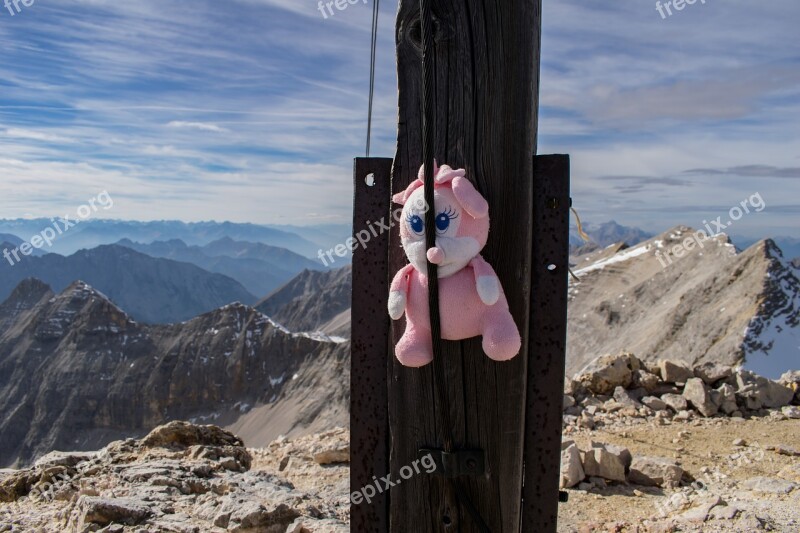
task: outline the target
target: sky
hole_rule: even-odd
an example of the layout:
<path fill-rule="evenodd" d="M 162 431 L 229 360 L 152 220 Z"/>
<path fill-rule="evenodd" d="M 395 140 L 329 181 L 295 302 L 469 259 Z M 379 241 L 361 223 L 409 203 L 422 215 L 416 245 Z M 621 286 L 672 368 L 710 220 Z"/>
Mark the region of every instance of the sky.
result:
<path fill-rule="evenodd" d="M 347 223 L 352 217 L 352 157 L 364 155 L 368 87 L 371 2 L 353 4 L 324 18 L 315 0 L 36 0 L 13 14 L 0 4 L 0 218 L 52 216 L 69 212 L 104 190 L 115 199 L 105 217 L 123 219 L 225 220 L 275 224 Z M 729 226 L 728 232 L 749 237 L 800 234 L 800 51 L 796 45 L 800 11 L 798 0 L 701 0 L 663 17 L 652 0 L 544 0 L 538 153 L 570 153 L 574 204 L 586 221 L 614 220 L 656 233 L 680 223 L 700 228 L 706 220 L 728 221 L 731 208 L 758 196 L 764 203 Z M 381 7 L 372 155 L 394 155 L 397 99 L 394 51 L 395 3 L 383 1 Z"/>

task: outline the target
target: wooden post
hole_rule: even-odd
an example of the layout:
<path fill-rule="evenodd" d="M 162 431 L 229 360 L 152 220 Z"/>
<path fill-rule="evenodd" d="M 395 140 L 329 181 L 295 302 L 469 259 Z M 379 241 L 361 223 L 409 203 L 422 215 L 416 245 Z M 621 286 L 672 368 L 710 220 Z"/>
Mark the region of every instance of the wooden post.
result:
<path fill-rule="evenodd" d="M 494 266 L 505 289 L 511 312 L 524 338 L 521 355 L 507 363 L 494 363 L 483 354 L 479 339 L 444 343 L 450 405 L 440 405 L 435 395 L 431 365 L 422 369 L 405 369 L 392 358 L 389 383 L 390 473 L 412 464 L 420 448 L 441 448 L 445 429 L 440 425 L 442 409 L 450 409 L 456 446 L 485 450 L 488 472 L 480 478 L 464 478 L 460 481 L 492 532 L 519 532 L 522 521 L 523 464 L 529 367 L 528 334 L 530 319 L 531 270 L 533 231 L 533 159 L 536 141 L 541 0 L 437 0 L 433 6 L 437 27 L 435 97 L 436 157 L 439 162 L 467 170 L 467 176 L 489 201 L 493 229 L 482 255 Z M 396 34 L 399 88 L 399 121 L 398 144 L 392 177 L 392 192 L 402 191 L 415 176 L 422 162 L 420 101 L 421 79 L 418 0 L 400 0 Z M 390 530 L 399 532 L 478 531 L 443 479 L 420 474 L 391 489 L 389 509 Z M 388 262 L 390 275 L 406 263 L 396 229 L 392 232 Z M 393 327 L 393 338 L 396 342 L 405 327 L 401 320 Z"/>

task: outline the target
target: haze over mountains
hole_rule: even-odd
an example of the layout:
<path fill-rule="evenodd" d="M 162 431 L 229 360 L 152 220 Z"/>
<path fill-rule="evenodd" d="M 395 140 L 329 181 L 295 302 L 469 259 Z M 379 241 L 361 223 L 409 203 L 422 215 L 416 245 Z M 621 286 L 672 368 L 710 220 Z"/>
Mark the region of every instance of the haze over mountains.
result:
<path fill-rule="evenodd" d="M 98 219 L 83 220 L 58 237 L 47 251 L 62 254 L 71 254 L 81 249 L 88 249 L 105 244 L 113 244 L 123 239 L 146 244 L 156 241 L 180 240 L 189 245 L 205 245 L 223 238 L 229 238 L 237 241 L 256 242 L 287 249 L 307 258 L 316 258 L 320 248 L 326 250 L 345 240 L 351 233 L 349 227 L 342 225 L 317 225 L 305 227 L 291 226 L 270 226 L 244 223 L 214 222 L 151 221 L 146 222 Z M 43 229 L 52 225 L 50 218 L 30 219 L 0 219 L 0 233 L 11 234 L 24 240 L 40 233 Z"/>
<path fill-rule="evenodd" d="M 135 250 L 153 257 L 164 258 L 193 264 L 211 272 L 223 274 L 241 283 L 250 293 L 261 296 L 266 295 L 290 280 L 298 273 L 306 269 L 324 269 L 322 265 L 284 248 L 258 243 L 235 241 L 227 236 L 203 246 L 189 246 L 178 238 L 167 241 L 155 241 L 149 244 L 136 243 L 127 239 L 120 240 L 117 244 Z"/>
<path fill-rule="evenodd" d="M 238 282 L 227 276 L 211 273 L 191 264 L 152 257 L 118 245 L 105 245 L 89 250 L 82 250 L 68 257 L 52 254 L 48 254 L 41 257 L 23 257 L 19 264 L 12 265 L 5 261 L 0 261 L 0 298 L 5 299 L 22 280 L 32 277 L 42 280 L 59 292 L 77 280 L 85 280 L 102 292 L 116 304 L 129 310 L 136 320 L 151 323 L 179 322 L 235 301 L 250 304 L 256 301 L 257 297 L 249 292 Z"/>

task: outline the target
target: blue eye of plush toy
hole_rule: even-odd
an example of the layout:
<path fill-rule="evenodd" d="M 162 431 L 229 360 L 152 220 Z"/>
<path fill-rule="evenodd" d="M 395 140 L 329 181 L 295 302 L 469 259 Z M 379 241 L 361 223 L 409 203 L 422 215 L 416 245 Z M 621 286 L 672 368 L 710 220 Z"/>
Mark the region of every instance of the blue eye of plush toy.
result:
<path fill-rule="evenodd" d="M 446 214 L 442 213 L 436 217 L 436 226 L 439 231 L 446 231 L 450 224 L 450 218 Z"/>
<path fill-rule="evenodd" d="M 437 215 L 436 220 L 436 225 L 437 229 L 440 233 L 444 233 L 449 228 L 451 220 L 452 220 L 458 217 L 458 214 L 450 207 L 448 207 L 447 210 Z"/>
<path fill-rule="evenodd" d="M 413 215 L 409 214 L 407 218 L 408 223 L 413 232 L 420 234 L 424 231 L 424 222 L 422 218 L 418 215 L 414 214 Z"/>

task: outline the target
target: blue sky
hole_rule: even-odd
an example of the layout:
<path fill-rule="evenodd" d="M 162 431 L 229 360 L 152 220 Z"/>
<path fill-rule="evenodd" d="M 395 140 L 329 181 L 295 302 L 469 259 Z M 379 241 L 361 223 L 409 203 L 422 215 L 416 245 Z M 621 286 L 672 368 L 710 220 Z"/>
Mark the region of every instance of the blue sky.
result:
<path fill-rule="evenodd" d="M 350 221 L 352 157 L 364 154 L 371 6 L 358 3 L 324 20 L 314 0 L 38 0 L 15 15 L 0 11 L 0 218 L 64 214 L 106 189 L 115 201 L 109 217 L 127 219 L 223 220 L 296 224 Z M 539 153 L 571 153 L 574 203 L 585 219 L 597 222 L 612 219 L 656 232 L 680 222 L 698 227 L 758 192 L 768 207 L 737 222 L 730 232 L 747 236 L 796 235 L 800 220 L 800 55 L 796 45 L 800 6 L 797 0 L 700 0 L 663 20 L 651 0 L 544 0 Z M 393 42 L 395 2 L 382 2 L 373 154 L 391 156 L 395 152 L 396 88 Z"/>

